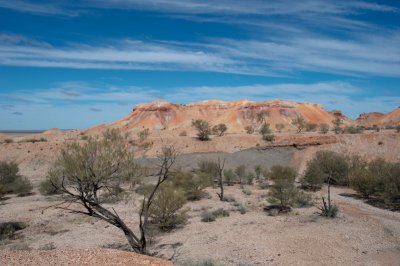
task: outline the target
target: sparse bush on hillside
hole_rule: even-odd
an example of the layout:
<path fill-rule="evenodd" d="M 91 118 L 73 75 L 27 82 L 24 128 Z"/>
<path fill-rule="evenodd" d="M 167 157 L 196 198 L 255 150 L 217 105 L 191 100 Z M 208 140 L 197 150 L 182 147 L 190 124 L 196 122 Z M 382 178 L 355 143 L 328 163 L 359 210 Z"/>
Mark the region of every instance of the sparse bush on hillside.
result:
<path fill-rule="evenodd" d="M 199 119 L 192 121 L 192 126 L 196 129 L 198 133 L 197 132 L 198 139 L 202 141 L 206 141 L 209 140 L 209 136 L 211 133 L 211 128 L 210 124 L 206 121 Z"/>
<path fill-rule="evenodd" d="M 59 194 L 60 193 L 59 188 L 61 184 L 58 182 L 60 182 L 59 180 L 54 178 L 49 177 L 40 183 L 39 187 L 39 191 L 41 194 L 46 196 Z"/>
<path fill-rule="evenodd" d="M 292 120 L 292 125 L 294 125 L 297 129 L 297 133 L 300 133 L 304 128 L 306 124 L 305 120 L 302 116 L 298 115 L 297 117 Z"/>
<path fill-rule="evenodd" d="M 203 213 L 202 211 L 201 217 L 201 221 L 204 222 L 212 222 L 216 220 L 216 218 L 214 214 L 212 212 L 208 211 L 204 211 Z"/>
<path fill-rule="evenodd" d="M 319 129 L 322 134 L 327 134 L 329 130 L 329 125 L 325 123 L 323 123 L 319 125 Z"/>
<path fill-rule="evenodd" d="M 181 131 L 179 134 L 179 136 L 187 136 L 187 132 L 184 130 L 185 131 Z"/>
<path fill-rule="evenodd" d="M 46 139 L 42 137 L 43 138 L 35 139 L 36 138 L 22 140 L 18 142 L 29 142 L 33 143 L 40 142 L 47 142 L 47 139 Z"/>
<path fill-rule="evenodd" d="M 314 123 L 306 123 L 305 128 L 307 132 L 310 132 L 315 131 L 318 125 Z"/>
<path fill-rule="evenodd" d="M 262 136 L 262 139 L 265 141 L 273 141 L 275 137 L 272 132 L 272 131 L 269 126 L 269 124 L 265 123 L 261 126 L 259 132 Z"/>
<path fill-rule="evenodd" d="M 247 134 L 253 134 L 254 132 L 254 127 L 250 126 L 246 126 L 245 129 Z"/>
<path fill-rule="evenodd" d="M 33 189 L 31 182 L 27 178 L 20 175 L 18 165 L 14 162 L 10 162 L 0 161 L 0 194 L 5 194 L 14 193 L 23 196 L 29 194 Z"/>
<path fill-rule="evenodd" d="M 146 140 L 150 135 L 150 131 L 149 128 L 146 128 L 142 130 L 137 133 L 137 135 L 139 139 L 140 142 L 142 142 Z"/>
<path fill-rule="evenodd" d="M 333 128 L 335 133 L 338 134 L 344 133 L 343 132 L 343 128 L 341 126 L 343 122 L 341 118 L 337 117 L 338 118 L 335 118 L 332 122 L 334 126 L 334 128 Z"/>
<path fill-rule="evenodd" d="M 7 143 L 13 143 L 14 142 L 13 139 L 5 139 L 4 142 Z"/>
<path fill-rule="evenodd" d="M 400 133 L 400 124 L 395 127 L 397 133 Z"/>
<path fill-rule="evenodd" d="M 221 123 L 217 125 L 215 125 L 212 129 L 212 130 L 215 134 L 219 136 L 223 136 L 224 134 L 227 130 L 228 129 L 226 125 L 222 123 Z"/>

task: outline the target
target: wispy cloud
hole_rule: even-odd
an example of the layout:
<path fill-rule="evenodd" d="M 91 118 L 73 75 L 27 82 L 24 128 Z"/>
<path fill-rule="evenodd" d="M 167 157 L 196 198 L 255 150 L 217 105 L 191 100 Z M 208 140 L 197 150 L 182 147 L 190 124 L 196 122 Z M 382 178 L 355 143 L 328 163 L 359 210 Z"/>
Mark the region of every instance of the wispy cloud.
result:
<path fill-rule="evenodd" d="M 367 75 L 400 77 L 400 30 L 391 32 L 372 35 L 361 34 L 350 40 L 341 40 L 330 37 L 316 36 L 273 37 L 268 39 L 242 40 L 232 39 L 206 39 L 202 42 L 193 43 L 187 42 L 180 42 L 125 40 L 115 40 L 113 45 L 102 44 L 98 46 L 78 44 L 66 46 L 54 47 L 48 44 L 22 37 L 0 37 L 0 65 L 18 66 L 95 69 L 152 70 L 177 71 L 193 71 L 216 72 L 268 76 L 295 76 L 298 71 L 309 71 L 340 74 L 345 75 Z M 13 40 L 24 40 L 22 43 Z"/>
<path fill-rule="evenodd" d="M 16 115 L 20 116 L 24 114 L 21 112 L 13 112 L 12 115 Z"/>

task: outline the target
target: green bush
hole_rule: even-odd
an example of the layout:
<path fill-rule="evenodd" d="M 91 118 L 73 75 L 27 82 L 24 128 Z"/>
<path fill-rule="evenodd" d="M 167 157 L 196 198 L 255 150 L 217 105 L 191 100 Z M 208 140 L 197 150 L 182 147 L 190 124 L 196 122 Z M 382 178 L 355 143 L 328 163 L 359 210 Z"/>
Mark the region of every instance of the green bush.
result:
<path fill-rule="evenodd" d="M 175 188 L 180 189 L 184 192 L 184 194 L 188 200 L 199 200 L 203 197 L 205 193 L 204 193 L 203 189 L 211 185 L 210 179 L 208 175 L 202 172 L 198 172 L 194 174 L 190 172 L 180 170 L 176 172 L 174 176 L 171 180 Z"/>
<path fill-rule="evenodd" d="M 14 162 L 0 162 L 0 185 L 2 192 L 2 194 L 6 194 L 13 193 L 23 196 L 29 194 L 32 190 L 32 185 L 30 181 L 25 177 L 19 175 L 19 170 L 18 165 Z"/>
<path fill-rule="evenodd" d="M 224 178 L 226 185 L 230 186 L 233 185 L 234 180 L 235 182 L 236 176 L 232 169 L 225 169 L 223 173 L 224 174 Z"/>
<path fill-rule="evenodd" d="M 217 218 L 225 217 L 229 217 L 230 215 L 229 211 L 222 208 L 218 208 L 217 210 L 212 211 L 212 214 Z"/>
<path fill-rule="evenodd" d="M 322 182 L 327 182 L 329 179 L 331 184 L 340 185 L 349 185 L 348 176 L 349 169 L 348 158 L 338 153 L 330 151 L 318 151 L 313 159 L 307 163 L 307 168 L 302 182 L 302 186 L 314 189 L 318 189 L 322 186 Z"/>
<path fill-rule="evenodd" d="M 224 201 L 229 202 L 234 202 L 237 200 L 231 195 L 225 195 L 224 197 Z"/>
<path fill-rule="evenodd" d="M 202 141 L 206 141 L 209 140 L 209 136 L 211 133 L 211 128 L 210 124 L 206 121 L 199 119 L 192 121 L 192 126 L 196 129 L 198 133 L 197 132 L 198 139 Z"/>
<path fill-rule="evenodd" d="M 329 125 L 325 123 L 323 123 L 319 125 L 319 129 L 322 134 L 324 134 L 328 133 L 329 129 Z"/>
<path fill-rule="evenodd" d="M 214 214 L 212 212 L 208 211 L 204 211 L 203 213 L 202 211 L 201 217 L 201 221 L 204 222 L 212 222 L 216 220 L 216 218 Z"/>
<path fill-rule="evenodd" d="M 295 198 L 297 190 L 294 183 L 297 173 L 293 168 L 287 166 L 273 165 L 267 177 L 274 182 L 269 192 L 269 197 L 270 195 L 272 201 L 278 201 L 282 210 L 287 207 L 292 206 L 294 198 Z"/>
<path fill-rule="evenodd" d="M 7 143 L 13 143 L 14 142 L 13 139 L 5 139 L 4 142 Z"/>
<path fill-rule="evenodd" d="M 312 198 L 311 194 L 307 193 L 303 192 L 305 191 L 298 190 L 295 196 L 294 201 L 294 207 L 299 208 L 308 207 L 312 206 Z"/>
<path fill-rule="evenodd" d="M 4 222 L 0 223 L 0 241 L 3 240 L 12 239 L 14 236 L 15 232 L 23 229 L 27 227 L 26 226 L 24 223 L 18 222 Z"/>
<path fill-rule="evenodd" d="M 353 134 L 359 134 L 363 132 L 363 129 L 360 127 L 350 126 L 348 126 L 344 128 L 344 132 L 346 133 Z"/>
<path fill-rule="evenodd" d="M 59 179 L 51 178 L 52 177 L 47 177 L 45 180 L 40 183 L 39 187 L 39 191 L 41 194 L 46 196 L 51 195 L 59 194 L 60 193 L 58 188 L 61 186 Z"/>
<path fill-rule="evenodd" d="M 242 205 L 239 205 L 238 208 L 239 213 L 241 214 L 245 214 L 247 211 L 246 207 Z"/>
<path fill-rule="evenodd" d="M 242 165 L 240 165 L 235 168 L 235 172 L 236 176 L 241 184 L 242 182 L 243 184 L 243 179 L 245 179 L 246 171 L 246 167 L 243 163 Z"/>
<path fill-rule="evenodd" d="M 149 215 L 150 221 L 163 231 L 167 231 L 172 229 L 181 224 L 185 223 L 188 219 L 187 210 L 181 210 L 186 202 L 186 199 L 182 192 L 175 190 L 170 186 L 164 186 L 157 192 L 152 204 L 149 210 Z"/>

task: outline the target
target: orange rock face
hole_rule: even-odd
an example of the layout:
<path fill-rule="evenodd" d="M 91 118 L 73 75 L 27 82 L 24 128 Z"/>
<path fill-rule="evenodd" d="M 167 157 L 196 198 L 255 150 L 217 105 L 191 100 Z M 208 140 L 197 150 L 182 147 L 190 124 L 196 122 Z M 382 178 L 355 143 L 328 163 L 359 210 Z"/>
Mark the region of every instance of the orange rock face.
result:
<path fill-rule="evenodd" d="M 393 111 L 389 113 L 385 114 L 374 112 L 370 113 L 362 114 L 357 118 L 357 122 L 362 125 L 368 126 L 375 125 L 395 125 L 400 124 L 400 108 L 398 108 Z"/>
<path fill-rule="evenodd" d="M 166 102 L 154 102 L 135 106 L 132 112 L 127 116 L 109 125 L 111 128 L 118 128 L 124 131 L 134 131 L 146 128 L 153 130 L 191 130 L 191 121 L 194 119 L 200 119 L 208 121 L 213 125 L 223 123 L 227 125 L 230 133 L 240 133 L 245 132 L 245 127 L 248 126 L 258 127 L 260 125 L 259 114 L 264 112 L 266 121 L 274 128 L 278 124 L 284 124 L 287 130 L 294 127 L 290 124 L 296 116 L 303 116 L 307 122 L 319 124 L 324 123 L 330 124 L 335 117 L 334 115 L 324 109 L 321 105 L 317 104 L 283 101 L 276 100 L 272 101 L 257 102 L 247 101 L 238 101 L 226 102 L 213 100 L 189 104 L 178 104 Z M 100 130 L 105 127 L 99 127 Z"/>

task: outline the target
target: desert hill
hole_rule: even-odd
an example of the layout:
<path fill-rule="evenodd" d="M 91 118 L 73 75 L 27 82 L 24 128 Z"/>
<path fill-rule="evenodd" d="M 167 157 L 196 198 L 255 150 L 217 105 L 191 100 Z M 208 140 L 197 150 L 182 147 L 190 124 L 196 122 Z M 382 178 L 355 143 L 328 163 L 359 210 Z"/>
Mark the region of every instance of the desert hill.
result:
<path fill-rule="evenodd" d="M 357 122 L 358 122 L 362 125 L 368 126 L 375 125 L 386 125 L 384 126 L 391 125 L 396 125 L 400 123 L 400 108 L 398 108 L 387 114 L 377 113 L 377 112 L 362 114 L 357 118 Z"/>
<path fill-rule="evenodd" d="M 94 131 L 101 130 L 108 127 L 121 129 L 123 131 L 134 131 L 148 128 L 151 130 L 166 130 L 170 131 L 179 130 L 184 130 L 191 131 L 191 121 L 194 119 L 200 119 L 208 121 L 213 125 L 223 123 L 227 125 L 229 129 L 229 133 L 241 133 L 245 132 L 245 127 L 250 126 L 256 128 L 260 126 L 259 115 L 264 113 L 266 122 L 273 128 L 278 124 L 285 124 L 285 130 L 294 130 L 294 126 L 291 124 L 292 120 L 298 116 L 303 116 L 306 122 L 318 124 L 325 123 L 332 126 L 332 121 L 337 117 L 342 118 L 345 124 L 350 124 L 355 122 L 346 117 L 339 111 L 328 112 L 319 104 L 284 101 L 278 100 L 258 102 L 248 101 L 244 100 L 228 102 L 213 100 L 200 102 L 189 104 L 178 104 L 160 101 L 135 106 L 129 115 L 107 126 L 101 125 L 91 129 L 88 131 Z"/>

